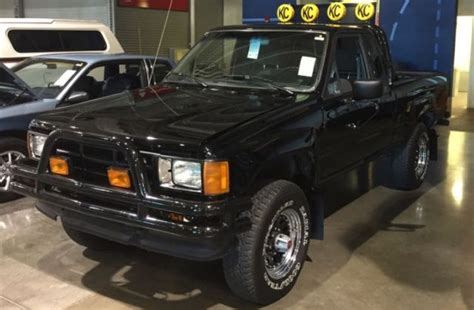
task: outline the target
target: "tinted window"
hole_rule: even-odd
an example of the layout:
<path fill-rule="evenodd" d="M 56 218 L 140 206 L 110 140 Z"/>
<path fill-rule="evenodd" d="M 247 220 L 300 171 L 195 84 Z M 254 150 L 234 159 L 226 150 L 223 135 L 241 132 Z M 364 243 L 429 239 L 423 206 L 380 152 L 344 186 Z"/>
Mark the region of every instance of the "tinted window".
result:
<path fill-rule="evenodd" d="M 337 39 L 336 43 L 335 62 L 333 65 L 333 70 L 332 74 L 336 74 L 337 78 L 351 80 L 362 80 L 367 78 L 362 49 L 359 36 L 345 36 Z"/>
<path fill-rule="evenodd" d="M 10 30 L 8 35 L 13 47 L 17 52 L 24 53 L 53 52 L 84 51 L 102 51 L 106 49 L 107 45 L 102 35 L 99 31 L 69 31 L 63 30 L 59 31 L 55 30 Z"/>
<path fill-rule="evenodd" d="M 161 82 L 168 73 L 170 72 L 171 68 L 168 64 L 164 63 L 156 63 L 156 64 L 153 71 L 153 83 L 155 84 Z"/>
<path fill-rule="evenodd" d="M 382 51 L 380 47 L 377 43 L 373 37 L 365 35 L 364 37 L 365 43 L 367 47 L 367 52 L 368 60 L 371 66 L 371 71 L 373 78 L 381 78 L 386 76 L 384 62 L 384 56 Z"/>

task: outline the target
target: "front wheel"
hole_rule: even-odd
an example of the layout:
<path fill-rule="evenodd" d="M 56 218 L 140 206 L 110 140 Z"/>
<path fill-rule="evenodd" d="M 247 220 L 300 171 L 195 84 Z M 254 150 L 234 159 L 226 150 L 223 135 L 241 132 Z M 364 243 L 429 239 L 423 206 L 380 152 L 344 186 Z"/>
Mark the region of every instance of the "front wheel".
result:
<path fill-rule="evenodd" d="M 0 203 L 5 202 L 21 197 L 17 194 L 8 192 L 11 178 L 7 173 L 10 166 L 16 162 L 17 160 L 25 158 L 27 155 L 27 151 L 26 144 L 23 140 L 16 138 L 0 138 Z"/>
<path fill-rule="evenodd" d="M 406 145 L 397 152 L 394 157 L 392 166 L 394 178 L 395 187 L 404 190 L 410 190 L 417 189 L 423 182 L 427 173 L 430 160 L 430 142 L 428 130 L 424 124 L 420 123 L 415 128 Z"/>
<path fill-rule="evenodd" d="M 282 180 L 271 183 L 260 190 L 252 199 L 253 204 L 250 216 L 252 224 L 250 230 L 238 235 L 238 244 L 223 259 L 225 277 L 229 286 L 234 293 L 245 300 L 260 304 L 269 304 L 285 296 L 292 288 L 302 268 L 306 258 L 310 233 L 310 212 L 307 200 L 302 190 L 295 184 Z"/>

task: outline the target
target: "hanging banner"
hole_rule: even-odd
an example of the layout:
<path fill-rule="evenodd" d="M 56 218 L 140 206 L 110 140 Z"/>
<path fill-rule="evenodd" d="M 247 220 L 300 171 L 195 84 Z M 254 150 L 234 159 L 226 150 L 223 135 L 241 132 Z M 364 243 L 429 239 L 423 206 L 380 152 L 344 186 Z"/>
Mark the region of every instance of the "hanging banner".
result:
<path fill-rule="evenodd" d="M 171 0 L 118 0 L 118 6 L 123 7 L 139 8 L 150 9 L 164 10 L 168 10 Z M 177 11 L 189 11 L 189 0 L 174 0 L 170 10 Z"/>

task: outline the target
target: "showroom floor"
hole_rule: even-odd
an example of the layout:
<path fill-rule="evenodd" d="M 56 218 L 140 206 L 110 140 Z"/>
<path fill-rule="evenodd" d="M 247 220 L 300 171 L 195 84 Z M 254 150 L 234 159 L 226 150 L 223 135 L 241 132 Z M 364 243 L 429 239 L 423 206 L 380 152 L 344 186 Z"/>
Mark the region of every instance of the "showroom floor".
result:
<path fill-rule="evenodd" d="M 329 215 L 326 221 L 326 241 L 312 241 L 309 257 L 297 284 L 290 295 L 270 307 L 277 309 L 389 309 L 474 309 L 474 194 L 471 190 L 474 186 L 474 131 L 455 120 L 471 117 L 473 112 L 457 110 L 454 120 L 457 132 L 440 127 L 440 160 L 433 163 L 426 182 L 419 190 L 411 192 L 399 192 L 380 186 L 373 172 L 374 164 L 348 174 L 326 186 Z M 97 253 L 76 245 L 67 238 L 58 224 L 51 221 L 33 209 L 33 199 L 23 199 L 0 206 L 0 309 L 124 309 L 132 307 L 162 309 L 253 308 L 250 304 L 243 303 L 232 295 L 226 286 L 219 262 L 207 263 L 190 262 L 125 247 L 112 252 Z"/>

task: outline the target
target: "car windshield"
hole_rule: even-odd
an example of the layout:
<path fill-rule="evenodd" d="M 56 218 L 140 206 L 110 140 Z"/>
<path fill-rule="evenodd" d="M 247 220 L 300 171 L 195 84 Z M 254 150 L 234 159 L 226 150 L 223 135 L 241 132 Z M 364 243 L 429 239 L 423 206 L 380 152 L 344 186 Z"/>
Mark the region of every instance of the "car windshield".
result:
<path fill-rule="evenodd" d="M 21 65 L 14 70 L 16 75 L 20 78 L 32 89 L 36 96 L 43 99 L 50 98 L 56 98 L 85 64 L 81 62 L 73 62 L 46 60 L 38 60 Z"/>
<path fill-rule="evenodd" d="M 203 40 L 198 43 L 167 77 L 165 82 L 188 83 L 203 85 L 224 86 L 285 89 L 293 91 L 307 91 L 313 88 L 317 83 L 325 49 L 326 33 L 299 31 L 226 31 L 220 32 L 210 32 Z"/>

